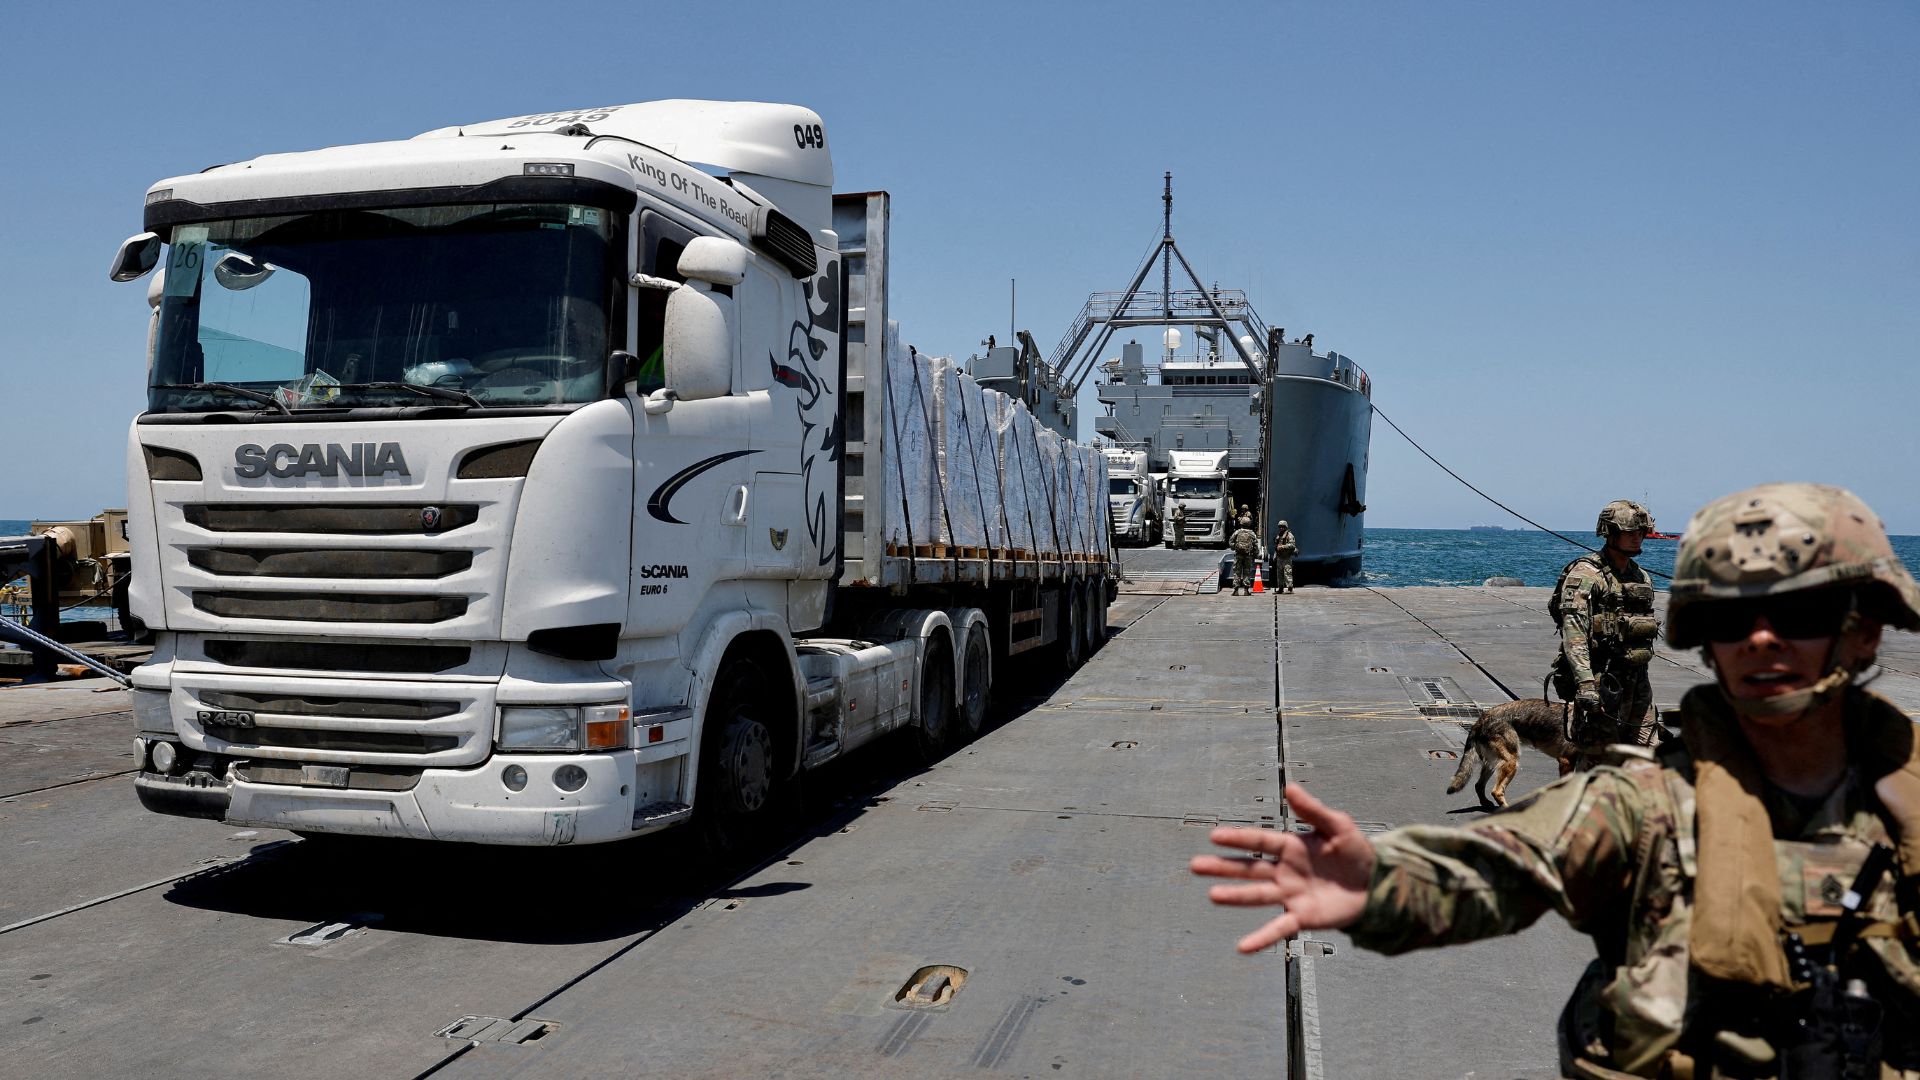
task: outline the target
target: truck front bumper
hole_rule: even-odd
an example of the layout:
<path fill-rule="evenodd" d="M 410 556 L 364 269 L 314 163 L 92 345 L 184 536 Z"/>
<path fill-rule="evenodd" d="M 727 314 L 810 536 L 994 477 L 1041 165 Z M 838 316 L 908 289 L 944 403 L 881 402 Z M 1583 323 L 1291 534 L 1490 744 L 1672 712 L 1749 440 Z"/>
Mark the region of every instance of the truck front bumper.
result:
<path fill-rule="evenodd" d="M 411 790 L 397 790 L 262 783 L 198 773 L 182 777 L 143 771 L 135 776 L 135 788 L 143 805 L 156 812 L 221 820 L 231 824 L 298 831 L 530 846 L 602 843 L 635 835 L 636 751 L 628 750 L 597 754 L 495 754 L 482 766 L 459 769 L 425 769 Z M 587 782 L 571 793 L 556 783 L 556 773 L 569 764 L 585 771 Z M 525 770 L 527 782 L 519 792 L 508 789 L 502 775 L 513 765 Z"/>

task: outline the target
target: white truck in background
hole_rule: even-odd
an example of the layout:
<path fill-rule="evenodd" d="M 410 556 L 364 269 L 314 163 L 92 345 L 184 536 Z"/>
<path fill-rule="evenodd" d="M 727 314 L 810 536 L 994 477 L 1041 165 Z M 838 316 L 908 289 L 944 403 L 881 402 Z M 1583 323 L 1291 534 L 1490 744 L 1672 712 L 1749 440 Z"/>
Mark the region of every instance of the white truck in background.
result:
<path fill-rule="evenodd" d="M 763 821 L 796 775 L 896 729 L 931 754 L 980 730 L 994 677 L 1029 661 L 1074 666 L 1103 638 L 1110 586 L 1105 459 L 1037 428 L 1023 405 L 901 345 L 888 315 L 888 195 L 837 195 L 821 118 L 795 105 L 665 100 L 469 124 L 403 140 L 262 157 L 159 182 L 145 195 L 145 231 L 121 246 L 112 277 L 152 276 L 148 408 L 132 424 L 128 446 L 133 613 L 157 635 L 151 661 L 133 673 L 140 800 L 153 811 L 310 832 L 532 845 L 608 842 L 698 819 L 726 831 Z"/>
<path fill-rule="evenodd" d="M 1184 534 L 1188 543 L 1225 545 L 1231 531 L 1228 520 L 1227 466 L 1229 451 L 1189 451 L 1173 450 L 1169 452 L 1169 465 L 1166 513 L 1171 523 L 1176 505 L 1184 510 Z"/>
<path fill-rule="evenodd" d="M 1158 541 L 1163 531 L 1159 484 L 1149 470 L 1148 452 L 1109 447 L 1101 451 L 1106 456 L 1109 480 L 1109 514 L 1116 540 L 1149 546 Z"/>

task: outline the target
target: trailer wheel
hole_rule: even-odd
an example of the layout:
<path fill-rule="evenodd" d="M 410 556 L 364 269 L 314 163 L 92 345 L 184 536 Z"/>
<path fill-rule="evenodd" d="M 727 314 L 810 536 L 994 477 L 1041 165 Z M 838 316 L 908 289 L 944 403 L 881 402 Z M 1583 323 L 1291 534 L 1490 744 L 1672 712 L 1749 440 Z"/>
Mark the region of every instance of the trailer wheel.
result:
<path fill-rule="evenodd" d="M 985 628 L 977 627 L 967 635 L 963 656 L 964 682 L 958 723 L 954 727 L 954 737 L 957 744 L 969 743 L 982 732 L 987 720 L 991 687 L 990 649 Z"/>
<path fill-rule="evenodd" d="M 1059 634 L 1063 666 L 1069 672 L 1078 668 L 1085 658 L 1086 619 L 1084 607 L 1083 591 L 1077 583 L 1067 591 Z"/>
<path fill-rule="evenodd" d="M 769 709 L 759 689 L 769 684 L 761 666 L 750 659 L 737 658 L 727 663 L 718 674 L 702 735 L 700 773 L 696 799 L 709 846 L 723 850 L 738 845 L 774 802 L 781 777 Z"/>
<path fill-rule="evenodd" d="M 929 639 L 922 655 L 920 678 L 919 722 L 913 727 L 913 741 L 916 758 L 923 764 L 931 764 L 945 751 L 950 731 L 953 726 L 954 672 L 951 648 L 945 636 L 937 634 Z"/>
<path fill-rule="evenodd" d="M 1104 580 L 1096 578 L 1090 582 L 1085 591 L 1086 619 L 1086 639 L 1084 654 L 1089 658 L 1103 645 L 1107 636 L 1106 607 L 1106 585 Z"/>

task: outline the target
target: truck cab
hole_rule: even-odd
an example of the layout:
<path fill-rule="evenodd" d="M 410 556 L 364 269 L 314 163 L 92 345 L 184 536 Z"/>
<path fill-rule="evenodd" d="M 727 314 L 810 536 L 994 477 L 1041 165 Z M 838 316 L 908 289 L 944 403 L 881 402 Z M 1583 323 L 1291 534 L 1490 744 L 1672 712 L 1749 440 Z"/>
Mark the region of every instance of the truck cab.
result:
<path fill-rule="evenodd" d="M 1102 450 L 1108 462 L 1110 518 L 1117 540 L 1139 544 L 1152 544 L 1159 539 L 1163 528 L 1158 484 L 1148 470 L 1148 454 L 1144 451 L 1109 448 Z"/>
<path fill-rule="evenodd" d="M 152 268 L 148 405 L 129 431 L 133 613 L 158 635 L 152 660 L 133 675 L 143 763 L 135 786 L 150 809 L 274 827 L 523 844 L 615 840 L 686 817 L 696 783 L 697 727 L 724 663 L 804 693 L 790 638 L 823 624 L 839 556 L 836 415 L 843 294 L 831 206 L 832 166 L 818 115 L 794 105 L 664 101 L 469 123 L 407 140 L 273 155 L 160 181 L 144 198 L 145 232 L 124 245 L 113 276 L 124 281 Z M 798 746 L 746 747 L 791 770 Z"/>
<path fill-rule="evenodd" d="M 1184 534 L 1187 542 L 1224 546 L 1231 531 L 1228 520 L 1227 451 L 1175 451 L 1169 451 L 1166 513 L 1171 523 L 1175 506 L 1184 509 Z"/>

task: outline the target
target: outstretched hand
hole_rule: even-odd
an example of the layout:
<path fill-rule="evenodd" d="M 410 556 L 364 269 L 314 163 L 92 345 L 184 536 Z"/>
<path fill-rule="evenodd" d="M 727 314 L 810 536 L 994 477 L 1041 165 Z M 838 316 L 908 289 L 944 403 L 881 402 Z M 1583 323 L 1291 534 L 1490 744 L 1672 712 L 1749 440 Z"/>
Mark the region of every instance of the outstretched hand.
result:
<path fill-rule="evenodd" d="M 1214 843 L 1251 852 L 1251 856 L 1200 855 L 1191 860 L 1190 869 L 1197 875 L 1247 880 L 1250 884 L 1210 886 L 1209 897 L 1216 904 L 1242 906 L 1282 905 L 1283 912 L 1236 943 L 1239 951 L 1250 954 L 1308 929 L 1341 929 L 1354 923 L 1364 908 L 1374 863 L 1374 850 L 1349 815 L 1325 806 L 1297 785 L 1288 785 L 1283 794 L 1295 817 L 1315 830 L 1305 835 L 1271 830 L 1222 827 L 1213 829 L 1210 838 Z"/>

